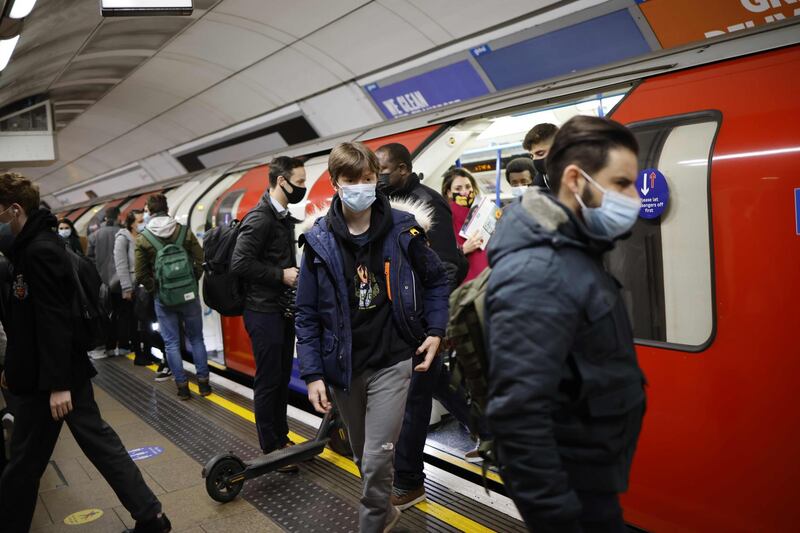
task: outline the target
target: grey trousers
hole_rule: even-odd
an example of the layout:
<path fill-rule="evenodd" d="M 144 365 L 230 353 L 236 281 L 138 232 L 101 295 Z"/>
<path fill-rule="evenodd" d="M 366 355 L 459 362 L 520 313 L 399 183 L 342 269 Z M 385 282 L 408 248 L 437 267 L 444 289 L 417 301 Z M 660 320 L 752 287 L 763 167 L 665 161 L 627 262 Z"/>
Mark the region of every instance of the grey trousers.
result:
<path fill-rule="evenodd" d="M 359 516 L 359 528 L 361 533 L 382 532 L 390 513 L 394 463 L 394 449 L 400 434 L 412 372 L 412 360 L 408 359 L 391 367 L 377 370 L 368 370 L 352 379 L 350 391 L 333 389 L 334 401 L 346 426 L 356 463 L 361 473 L 363 486 Z"/>

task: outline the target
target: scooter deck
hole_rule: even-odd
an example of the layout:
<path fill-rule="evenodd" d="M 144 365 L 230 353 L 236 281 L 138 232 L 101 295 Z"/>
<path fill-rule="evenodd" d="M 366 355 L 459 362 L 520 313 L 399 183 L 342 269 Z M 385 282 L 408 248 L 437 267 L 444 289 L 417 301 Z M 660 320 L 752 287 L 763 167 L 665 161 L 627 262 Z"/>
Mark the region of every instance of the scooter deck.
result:
<path fill-rule="evenodd" d="M 320 454 L 327 444 L 330 439 L 326 438 L 321 440 L 312 440 L 277 450 L 257 459 L 244 461 L 245 467 L 244 475 L 245 479 L 251 479 L 268 473 L 282 467 L 311 459 Z"/>

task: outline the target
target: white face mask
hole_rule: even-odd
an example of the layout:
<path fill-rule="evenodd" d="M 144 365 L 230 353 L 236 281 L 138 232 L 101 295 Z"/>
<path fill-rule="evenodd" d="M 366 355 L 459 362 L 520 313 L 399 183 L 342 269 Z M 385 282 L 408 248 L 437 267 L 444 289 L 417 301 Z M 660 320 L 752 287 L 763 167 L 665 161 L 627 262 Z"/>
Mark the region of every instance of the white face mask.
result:
<path fill-rule="evenodd" d="M 523 185 L 521 186 L 512 187 L 511 192 L 513 197 L 515 198 L 519 198 L 523 196 L 527 190 L 529 186 Z"/>
<path fill-rule="evenodd" d="M 150 213 L 148 212 L 144 212 L 143 216 L 143 220 L 145 225 L 150 221 L 151 217 Z"/>
<path fill-rule="evenodd" d="M 635 223 L 641 208 L 641 200 L 628 197 L 615 191 L 606 190 L 601 186 L 583 170 L 579 169 L 588 183 L 603 192 L 603 197 L 600 207 L 588 208 L 577 193 L 575 196 L 582 208 L 583 219 L 590 231 L 598 235 L 613 239 L 629 231 Z"/>
<path fill-rule="evenodd" d="M 366 183 L 368 184 L 346 185 L 341 185 L 339 191 L 339 195 L 343 203 L 352 211 L 358 213 L 362 212 L 371 206 L 374 202 L 376 198 L 376 183 Z"/>
<path fill-rule="evenodd" d="M 139 223 L 136 227 L 137 231 L 138 232 L 140 233 L 144 231 L 146 227 L 146 223 L 145 222 L 141 222 L 143 223 Z"/>
<path fill-rule="evenodd" d="M 65 239 L 70 237 L 72 232 L 70 228 L 66 228 L 64 229 L 60 229 L 59 228 L 58 233 L 62 238 L 66 238 Z"/>

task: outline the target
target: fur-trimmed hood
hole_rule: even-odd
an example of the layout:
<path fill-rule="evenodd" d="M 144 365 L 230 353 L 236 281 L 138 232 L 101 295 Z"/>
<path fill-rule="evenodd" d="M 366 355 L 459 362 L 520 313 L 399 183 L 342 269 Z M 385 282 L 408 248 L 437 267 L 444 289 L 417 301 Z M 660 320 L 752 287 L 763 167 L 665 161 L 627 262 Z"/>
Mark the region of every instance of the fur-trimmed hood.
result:
<path fill-rule="evenodd" d="M 402 211 L 413 215 L 418 225 L 426 232 L 430 231 L 433 225 L 433 209 L 424 203 L 405 199 L 407 200 L 390 200 L 390 205 L 393 210 Z M 307 216 L 301 223 L 297 225 L 297 234 L 303 234 L 310 230 L 318 220 L 326 216 L 330 208 L 330 202 L 323 207 L 316 210 Z"/>
<path fill-rule="evenodd" d="M 559 202 L 552 194 L 537 187 L 530 187 L 519 201 L 506 209 L 489 244 L 488 249 L 490 265 L 494 265 L 501 257 L 522 249 L 538 246 L 551 246 L 555 248 L 570 246 L 586 249 L 589 254 L 602 254 L 613 247 L 613 241 L 590 233 L 584 224 L 574 213 Z"/>

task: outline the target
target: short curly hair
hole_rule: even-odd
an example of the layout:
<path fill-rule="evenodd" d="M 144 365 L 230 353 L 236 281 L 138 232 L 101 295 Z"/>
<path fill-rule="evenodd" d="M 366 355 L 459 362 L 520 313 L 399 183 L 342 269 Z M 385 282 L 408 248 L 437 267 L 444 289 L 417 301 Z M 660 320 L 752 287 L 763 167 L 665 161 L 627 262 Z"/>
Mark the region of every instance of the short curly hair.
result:
<path fill-rule="evenodd" d="M 522 144 L 525 151 L 530 151 L 534 145 L 547 140 L 553 138 L 558 131 L 558 127 L 556 125 L 549 123 L 540 123 L 535 126 L 526 134 Z"/>

